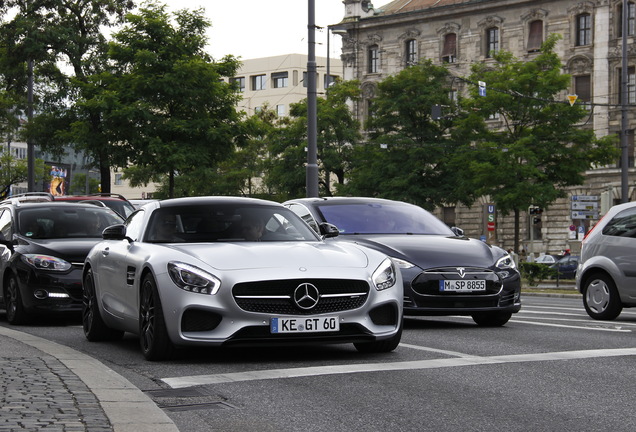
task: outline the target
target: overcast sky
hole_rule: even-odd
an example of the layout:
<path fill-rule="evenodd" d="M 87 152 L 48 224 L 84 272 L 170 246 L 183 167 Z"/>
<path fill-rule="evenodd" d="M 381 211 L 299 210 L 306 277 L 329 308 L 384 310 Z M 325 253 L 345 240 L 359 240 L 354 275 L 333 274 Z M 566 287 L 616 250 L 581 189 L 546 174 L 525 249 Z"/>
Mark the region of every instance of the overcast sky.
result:
<path fill-rule="evenodd" d="M 228 54 L 248 59 L 295 53 L 308 54 L 308 28 L 308 0 L 161 0 L 171 10 L 204 8 L 212 26 L 208 34 L 208 52 L 217 60 Z M 341 0 L 315 0 L 315 24 L 326 29 L 315 32 L 316 56 L 327 56 L 327 35 L 326 26 L 340 22 L 344 16 L 344 6 Z M 340 57 L 341 37 L 332 35 L 330 50 L 332 58 Z"/>

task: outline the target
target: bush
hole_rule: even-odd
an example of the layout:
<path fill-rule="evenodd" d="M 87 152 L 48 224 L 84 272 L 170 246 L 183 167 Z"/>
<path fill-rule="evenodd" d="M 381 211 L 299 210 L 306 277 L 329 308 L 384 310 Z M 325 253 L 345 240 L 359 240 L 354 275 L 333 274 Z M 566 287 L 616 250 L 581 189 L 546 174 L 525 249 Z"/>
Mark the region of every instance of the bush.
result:
<path fill-rule="evenodd" d="M 520 272 L 522 277 L 526 280 L 529 285 L 534 286 L 538 285 L 538 282 L 541 280 L 547 279 L 551 277 L 556 277 L 557 273 L 555 269 L 550 268 L 548 265 L 540 263 L 532 262 L 521 262 L 520 265 Z"/>

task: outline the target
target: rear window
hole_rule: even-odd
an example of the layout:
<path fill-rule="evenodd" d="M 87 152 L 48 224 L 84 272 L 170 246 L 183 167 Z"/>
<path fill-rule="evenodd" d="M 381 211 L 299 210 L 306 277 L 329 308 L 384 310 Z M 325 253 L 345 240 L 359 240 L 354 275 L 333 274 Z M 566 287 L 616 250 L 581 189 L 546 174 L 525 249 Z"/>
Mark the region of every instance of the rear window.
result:
<path fill-rule="evenodd" d="M 622 211 L 609 221 L 602 231 L 602 234 L 610 236 L 631 237 L 636 237 L 636 206 Z"/>

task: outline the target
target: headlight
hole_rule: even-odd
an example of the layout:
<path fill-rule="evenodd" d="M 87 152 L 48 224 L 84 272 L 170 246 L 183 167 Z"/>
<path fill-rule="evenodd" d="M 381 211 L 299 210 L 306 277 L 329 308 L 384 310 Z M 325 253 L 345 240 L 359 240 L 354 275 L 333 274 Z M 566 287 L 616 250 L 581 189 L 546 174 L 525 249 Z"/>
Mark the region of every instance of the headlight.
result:
<path fill-rule="evenodd" d="M 375 271 L 372 276 L 373 282 L 375 286 L 378 291 L 384 290 L 390 288 L 395 285 L 396 281 L 396 272 L 394 263 L 391 259 L 387 258 L 382 263 Z"/>
<path fill-rule="evenodd" d="M 415 265 L 405 260 L 393 257 L 393 261 L 397 264 L 399 268 L 408 269 L 415 267 Z"/>
<path fill-rule="evenodd" d="M 499 269 L 515 269 L 516 265 L 514 261 L 510 255 L 506 253 L 506 255 L 499 259 L 496 263 L 496 267 Z"/>
<path fill-rule="evenodd" d="M 55 257 L 46 255 L 32 254 L 26 254 L 21 256 L 22 261 L 38 270 L 42 270 L 57 271 L 61 272 L 70 270 L 72 266 L 69 262 L 62 259 Z"/>
<path fill-rule="evenodd" d="M 170 262 L 168 265 L 168 272 L 173 282 L 180 288 L 187 291 L 204 294 L 216 294 L 220 288 L 221 282 L 217 277 L 198 268 L 181 262 Z"/>

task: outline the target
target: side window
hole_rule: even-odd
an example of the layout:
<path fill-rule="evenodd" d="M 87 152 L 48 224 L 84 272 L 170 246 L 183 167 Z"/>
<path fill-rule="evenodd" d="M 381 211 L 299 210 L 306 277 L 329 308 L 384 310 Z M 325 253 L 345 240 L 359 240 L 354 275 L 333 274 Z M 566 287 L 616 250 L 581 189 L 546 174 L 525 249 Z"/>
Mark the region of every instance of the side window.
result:
<path fill-rule="evenodd" d="M 4 240 L 10 241 L 12 238 L 11 232 L 12 232 L 11 214 L 10 210 L 6 209 L 4 211 L 0 210 L 1 214 L 0 215 L 0 233 Z"/>
<path fill-rule="evenodd" d="M 133 214 L 127 219 L 126 224 L 126 235 L 136 241 L 141 238 L 141 232 L 142 224 L 145 214 L 145 210 L 139 210 Z"/>
<path fill-rule="evenodd" d="M 289 208 L 309 225 L 314 231 L 318 233 L 320 232 L 317 221 L 314 218 L 309 211 L 304 205 L 296 204 L 289 204 Z"/>
<path fill-rule="evenodd" d="M 636 238 L 636 208 L 630 208 L 619 213 L 604 227 L 602 232 L 604 235 Z"/>

